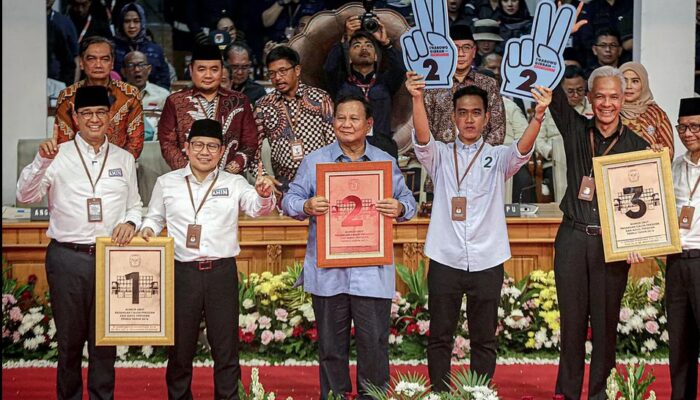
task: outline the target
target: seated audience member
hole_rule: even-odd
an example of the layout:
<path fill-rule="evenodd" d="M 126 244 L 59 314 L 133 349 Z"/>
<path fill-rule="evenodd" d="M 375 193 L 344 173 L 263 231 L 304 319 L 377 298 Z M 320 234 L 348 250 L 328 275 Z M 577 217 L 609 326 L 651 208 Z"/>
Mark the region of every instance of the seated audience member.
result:
<path fill-rule="evenodd" d="M 468 25 L 472 25 L 473 21 L 469 16 L 465 15 L 465 8 L 464 6 L 465 0 L 446 0 L 447 4 L 447 9 L 449 25 L 451 26 L 455 24 Z"/>
<path fill-rule="evenodd" d="M 500 0 L 500 7 L 496 15 L 493 19 L 500 22 L 500 36 L 506 41 L 512 38 L 517 38 L 523 35 L 531 33 L 532 23 L 532 18 L 527 7 L 524 0 Z"/>
<path fill-rule="evenodd" d="M 121 13 L 121 22 L 117 30 L 117 34 L 114 39 L 115 47 L 115 59 L 114 66 L 115 70 L 120 71 L 126 54 L 133 50 L 137 50 L 145 54 L 151 67 L 151 71 L 148 78 L 150 82 L 152 82 L 166 89 L 170 89 L 170 74 L 168 66 L 165 60 L 163 48 L 159 45 L 149 40 L 146 34 L 146 24 L 145 13 L 143 7 L 136 3 L 129 3 L 122 8 Z"/>
<path fill-rule="evenodd" d="M 621 46 L 620 34 L 617 30 L 610 28 L 603 28 L 596 33 L 596 39 L 591 48 L 594 59 L 590 60 L 586 72 L 586 76 L 589 76 L 592 71 L 602 66 L 611 66 L 617 68 L 620 64 L 620 60 L 623 50 Z"/>
<path fill-rule="evenodd" d="M 231 68 L 231 89 L 242 93 L 247 96 L 249 100 L 253 105 L 262 97 L 266 95 L 265 88 L 251 79 L 250 74 L 252 65 L 251 58 L 251 50 L 246 46 L 235 42 L 226 47 L 225 53 L 226 60 Z"/>
<path fill-rule="evenodd" d="M 590 119 L 593 117 L 593 113 L 591 105 L 586 95 L 586 80 L 584 79 L 582 70 L 575 66 L 566 66 L 565 73 L 561 85 L 562 89 L 566 95 L 568 103 L 576 112 Z"/>
<path fill-rule="evenodd" d="M 168 90 L 148 81 L 148 77 L 151 71 L 151 67 L 147 59 L 146 55 L 139 51 L 132 51 L 125 56 L 122 68 L 122 74 L 125 78 L 126 82 L 134 86 L 139 89 L 141 101 L 144 112 L 144 137 L 145 141 L 157 140 L 157 127 L 160 113 L 163 109 L 166 100 L 170 93 Z"/>
<path fill-rule="evenodd" d="M 593 0 L 585 2 L 582 12 L 582 17 L 588 21 L 577 33 L 573 35 L 573 46 L 578 50 L 584 52 L 588 52 L 592 45 L 596 43 L 598 31 L 604 29 L 612 29 L 618 32 L 624 32 L 629 20 L 632 15 L 634 0 Z"/>
<path fill-rule="evenodd" d="M 485 19 L 496 19 L 495 17 L 498 15 L 499 9 L 500 0 L 474 0 L 470 1 L 474 10 L 474 15 L 478 20 Z"/>
<path fill-rule="evenodd" d="M 369 101 L 373 108 L 374 122 L 372 131 L 368 137 L 371 144 L 385 151 L 394 157 L 398 158 L 398 149 L 393 137 L 391 126 L 392 100 L 395 93 L 400 89 L 405 77 L 405 70 L 400 50 L 392 45 L 392 40 L 388 36 L 384 25 L 379 21 L 380 30 L 372 34 L 361 30 L 361 21 L 359 16 L 352 16 L 345 21 L 345 35 L 341 42 L 335 44 L 328 55 L 324 68 L 330 96 L 335 99 L 352 94 L 363 96 Z"/>
<path fill-rule="evenodd" d="M 258 152 L 252 165 L 256 165 L 261 158 L 262 141 L 267 138 L 271 149 L 271 162 L 275 177 L 280 183 L 282 192 L 286 192 L 288 185 L 294 178 L 303 159 L 311 152 L 335 141 L 333 126 L 333 103 L 330 96 L 323 90 L 300 82 L 301 68 L 299 54 L 288 46 L 279 46 L 271 50 L 266 59 L 269 79 L 274 86 L 274 90 L 257 101 L 254 111 L 259 143 Z"/>
<path fill-rule="evenodd" d="M 501 80 L 500 70 L 503 57 L 497 53 L 491 53 L 482 58 L 481 63 L 480 70 L 482 71 L 486 70 L 491 72 L 500 86 Z"/>
<path fill-rule="evenodd" d="M 231 65 L 226 62 L 224 62 L 222 72 L 221 87 L 227 89 L 231 90 L 232 83 L 231 79 L 233 72 L 231 66 Z"/>
<path fill-rule="evenodd" d="M 673 159 L 674 150 L 673 131 L 668 116 L 654 101 L 649 84 L 648 73 L 642 64 L 634 62 L 627 62 L 620 67 L 626 82 L 625 92 L 625 101 L 621 109 L 621 122 L 649 143 L 658 143 L 669 149 L 671 159 Z"/>
<path fill-rule="evenodd" d="M 77 78 L 76 72 L 80 72 L 76 67 L 79 61 L 79 51 L 77 37 L 77 33 L 72 22 L 68 17 L 53 10 L 54 0 L 47 0 L 46 4 L 47 16 L 47 43 L 48 57 L 47 76 L 52 79 L 62 81 L 66 86 L 73 84 Z"/>
<path fill-rule="evenodd" d="M 480 65 L 483 63 L 483 59 L 488 55 L 496 53 L 499 45 L 503 40 L 500 35 L 500 30 L 498 22 L 490 19 L 485 19 L 474 22 L 473 35 L 477 45 L 477 54 L 475 58 L 476 65 Z"/>

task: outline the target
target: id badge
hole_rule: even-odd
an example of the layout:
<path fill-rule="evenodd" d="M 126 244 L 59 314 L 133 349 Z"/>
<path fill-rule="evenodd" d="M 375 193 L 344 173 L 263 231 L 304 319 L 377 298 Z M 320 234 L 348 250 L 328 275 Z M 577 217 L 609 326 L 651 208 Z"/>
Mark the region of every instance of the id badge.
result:
<path fill-rule="evenodd" d="M 679 228 L 684 229 L 691 229 L 692 222 L 694 213 L 694 206 L 682 206 L 679 217 Z"/>
<path fill-rule="evenodd" d="M 304 156 L 304 149 L 302 140 L 292 140 L 294 141 L 290 141 L 290 149 L 291 157 L 294 162 L 303 160 Z"/>
<path fill-rule="evenodd" d="M 103 217 L 102 216 L 102 209 L 101 198 L 88 198 L 87 201 L 87 206 L 88 222 L 101 222 Z"/>
<path fill-rule="evenodd" d="M 578 199 L 586 201 L 592 201 L 595 193 L 595 181 L 593 177 L 587 176 L 583 176 L 582 178 L 578 196 Z"/>
<path fill-rule="evenodd" d="M 288 40 L 292 38 L 294 36 L 295 32 L 295 28 L 290 26 L 286 28 L 285 29 L 285 36 L 287 39 Z"/>
<path fill-rule="evenodd" d="M 202 226 L 198 224 L 188 224 L 187 228 L 186 239 L 186 247 L 193 249 L 199 249 L 200 245 L 201 233 Z"/>
<path fill-rule="evenodd" d="M 460 197 L 452 197 L 452 203 L 451 212 L 453 221 L 466 221 L 466 213 L 467 201 L 466 197 Z"/>

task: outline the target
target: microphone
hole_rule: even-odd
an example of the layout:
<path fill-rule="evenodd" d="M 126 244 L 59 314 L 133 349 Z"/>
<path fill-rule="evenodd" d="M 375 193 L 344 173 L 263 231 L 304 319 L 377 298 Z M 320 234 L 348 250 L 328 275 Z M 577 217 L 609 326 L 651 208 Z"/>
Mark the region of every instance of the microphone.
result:
<path fill-rule="evenodd" d="M 536 188 L 537 184 L 531 184 L 531 185 L 521 188 L 519 194 L 519 200 L 518 202 L 521 214 L 530 215 L 534 215 L 538 211 L 538 207 L 536 205 L 527 203 L 527 204 L 522 202 L 523 195 L 526 190 L 532 189 Z"/>

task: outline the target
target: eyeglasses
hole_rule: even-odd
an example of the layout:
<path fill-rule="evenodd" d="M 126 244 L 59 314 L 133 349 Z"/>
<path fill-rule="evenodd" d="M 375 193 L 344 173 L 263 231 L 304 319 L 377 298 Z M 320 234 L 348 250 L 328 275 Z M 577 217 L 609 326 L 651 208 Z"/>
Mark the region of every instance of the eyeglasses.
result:
<path fill-rule="evenodd" d="M 609 49 L 614 50 L 622 46 L 618 45 L 620 44 L 608 43 L 602 43 L 598 44 L 595 44 L 594 46 L 605 49 Z"/>
<path fill-rule="evenodd" d="M 241 65 L 235 64 L 231 64 L 230 66 L 233 71 L 246 71 L 250 69 L 251 68 L 251 64 L 250 63 L 248 64 L 239 64 Z M 281 75 L 284 76 L 284 74 Z"/>
<path fill-rule="evenodd" d="M 107 112 L 109 111 L 105 111 L 99 110 L 101 111 L 90 112 L 92 111 L 82 111 L 77 113 L 82 117 L 80 118 L 82 118 L 87 121 L 92 119 L 95 115 L 99 119 L 103 119 L 107 117 L 109 113 Z"/>
<path fill-rule="evenodd" d="M 700 131 L 700 124 L 691 124 L 687 125 L 681 124 L 677 124 L 676 127 L 677 131 L 681 134 L 685 134 L 688 129 L 692 133 L 699 133 Z"/>
<path fill-rule="evenodd" d="M 467 44 L 460 46 L 456 46 L 459 53 L 460 51 L 462 52 L 467 53 L 471 51 L 475 48 L 475 46 Z"/>
<path fill-rule="evenodd" d="M 293 69 L 294 69 L 294 67 L 290 67 L 288 68 L 280 68 L 279 70 L 275 71 L 270 70 L 267 74 L 268 79 L 274 79 L 278 74 L 281 78 L 282 77 L 286 76 L 289 71 Z"/>
<path fill-rule="evenodd" d="M 566 92 L 569 95 L 576 95 L 580 96 L 584 95 L 585 91 L 585 89 L 583 88 L 578 88 L 574 89 L 567 89 Z"/>
<path fill-rule="evenodd" d="M 144 69 L 151 65 L 150 64 L 143 62 L 139 63 L 129 63 L 125 64 L 125 68 L 133 70 L 142 69 Z"/>
<path fill-rule="evenodd" d="M 192 141 L 194 142 L 190 142 L 190 147 L 193 151 L 197 152 L 201 152 L 206 146 L 207 149 L 210 153 L 214 153 L 218 152 L 221 147 L 221 144 L 215 143 L 206 143 L 199 141 Z"/>

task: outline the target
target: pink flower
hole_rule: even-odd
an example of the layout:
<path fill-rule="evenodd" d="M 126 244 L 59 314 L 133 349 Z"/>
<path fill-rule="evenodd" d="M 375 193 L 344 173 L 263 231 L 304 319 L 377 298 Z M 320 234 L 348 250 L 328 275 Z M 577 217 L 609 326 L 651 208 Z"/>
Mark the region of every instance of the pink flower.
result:
<path fill-rule="evenodd" d="M 11 309 L 10 310 L 9 316 L 12 321 L 21 321 L 23 317 L 21 312 L 20 308 L 15 306 Z"/>
<path fill-rule="evenodd" d="M 653 286 L 647 293 L 648 299 L 653 302 L 657 301 L 659 297 L 659 290 L 660 290 L 658 286 Z"/>
<path fill-rule="evenodd" d="M 286 334 L 283 332 L 285 331 L 277 330 L 274 333 L 274 340 L 278 342 L 282 342 L 286 338 Z"/>
<path fill-rule="evenodd" d="M 9 330 L 3 327 L 2 333 L 2 337 L 5 338 L 10 336 L 10 334 Z"/>
<path fill-rule="evenodd" d="M 391 317 L 398 317 L 399 307 L 400 306 L 392 302 L 391 309 Z"/>
<path fill-rule="evenodd" d="M 3 294 L 2 297 L 2 305 L 5 306 L 9 304 L 11 305 L 16 303 L 17 302 L 15 298 L 12 294 Z"/>
<path fill-rule="evenodd" d="M 274 334 L 269 330 L 264 330 L 261 335 L 261 344 L 264 345 L 268 345 L 274 338 Z"/>
<path fill-rule="evenodd" d="M 655 321 L 647 321 L 645 325 L 646 330 L 651 334 L 655 334 L 658 333 L 659 327 L 658 323 Z"/>
<path fill-rule="evenodd" d="M 621 308 L 619 317 L 620 321 L 625 322 L 629 320 L 629 319 L 632 315 L 632 310 L 626 307 L 622 307 L 624 308 Z"/>
<path fill-rule="evenodd" d="M 276 317 L 278 321 L 285 322 L 287 321 L 288 313 L 287 311 L 281 308 L 279 308 L 275 310 L 275 317 Z"/>
<path fill-rule="evenodd" d="M 19 342 L 20 338 L 21 337 L 19 332 L 18 331 L 14 331 L 16 332 L 13 332 L 12 337 L 13 343 L 15 343 Z"/>
<path fill-rule="evenodd" d="M 419 333 L 420 335 L 424 335 L 429 331 L 430 327 L 430 321 L 421 321 L 423 320 L 417 322 L 417 324 L 419 329 Z"/>
<path fill-rule="evenodd" d="M 260 329 L 269 329 L 271 326 L 271 320 L 269 317 L 265 316 L 261 316 L 258 320 L 258 322 Z"/>

